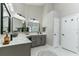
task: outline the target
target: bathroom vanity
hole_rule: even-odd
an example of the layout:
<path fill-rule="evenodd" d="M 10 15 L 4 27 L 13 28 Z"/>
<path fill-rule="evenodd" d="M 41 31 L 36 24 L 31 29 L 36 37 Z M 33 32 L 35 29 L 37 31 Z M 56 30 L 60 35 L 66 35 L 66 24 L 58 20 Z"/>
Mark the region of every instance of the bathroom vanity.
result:
<path fill-rule="evenodd" d="M 32 42 L 27 38 L 26 38 L 24 34 L 19 34 L 18 36 L 13 38 L 13 39 L 9 44 L 5 45 L 2 44 L 2 40 L 0 43 L 0 56 L 30 56 L 31 54 L 31 44 Z M 1 37 L 1 39 L 2 39 L 2 38 Z"/>
<path fill-rule="evenodd" d="M 41 46 L 46 44 L 46 34 L 29 34 L 31 35 L 27 35 L 27 38 L 32 41 L 32 47 L 34 47 Z"/>

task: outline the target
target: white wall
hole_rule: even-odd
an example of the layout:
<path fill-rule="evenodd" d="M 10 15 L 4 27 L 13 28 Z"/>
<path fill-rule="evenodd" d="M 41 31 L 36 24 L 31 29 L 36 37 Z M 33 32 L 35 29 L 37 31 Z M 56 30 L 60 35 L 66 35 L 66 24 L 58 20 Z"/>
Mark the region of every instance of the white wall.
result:
<path fill-rule="evenodd" d="M 35 17 L 39 20 L 43 19 L 42 18 L 43 8 L 43 6 L 32 5 L 21 3 L 13 3 L 14 8 L 15 12 L 20 13 L 26 17 L 26 19 L 29 17 Z"/>
<path fill-rule="evenodd" d="M 58 11 L 58 13 L 59 13 L 61 17 L 66 16 L 72 14 L 79 13 L 79 3 L 57 3 L 55 4 L 54 5 L 54 10 Z"/>
<path fill-rule="evenodd" d="M 47 40 L 47 42 L 46 40 L 47 44 L 52 45 L 53 43 L 53 19 L 52 21 L 53 17 L 53 14 L 50 12 L 54 9 L 53 8 L 52 4 L 46 4 L 44 5 L 43 14 L 42 27 L 46 27 Z M 51 37 L 51 35 L 52 35 L 52 36 Z"/>
<path fill-rule="evenodd" d="M 39 20 L 42 18 L 43 8 L 42 6 L 28 5 L 27 4 L 23 6 L 25 7 L 24 10 L 25 8 L 24 12 L 26 16 L 27 15 L 29 17 L 35 17 Z"/>
<path fill-rule="evenodd" d="M 12 4 L 14 9 L 14 10 L 16 13 L 20 13 L 20 14 L 24 15 L 24 11 L 23 13 L 24 9 L 24 7 L 23 3 L 14 3 Z"/>
<path fill-rule="evenodd" d="M 45 4 L 43 10 L 43 16 L 42 25 L 44 28 L 47 24 L 47 22 L 46 18 L 47 14 L 51 12 L 53 9 L 53 4 Z"/>

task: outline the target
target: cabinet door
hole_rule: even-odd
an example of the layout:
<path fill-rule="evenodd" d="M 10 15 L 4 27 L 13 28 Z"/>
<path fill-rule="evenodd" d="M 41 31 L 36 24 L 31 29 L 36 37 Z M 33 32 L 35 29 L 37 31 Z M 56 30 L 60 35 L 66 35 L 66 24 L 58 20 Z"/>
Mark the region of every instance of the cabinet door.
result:
<path fill-rule="evenodd" d="M 37 36 L 33 35 L 32 38 L 32 47 L 38 46 L 37 45 Z"/>
<path fill-rule="evenodd" d="M 34 35 L 30 37 L 32 37 L 32 40 L 33 42 L 37 40 L 37 36 Z"/>
<path fill-rule="evenodd" d="M 41 35 L 41 45 L 45 45 L 46 43 L 46 35 Z"/>
<path fill-rule="evenodd" d="M 32 41 L 32 47 L 40 46 L 41 45 L 45 45 L 46 41 L 46 35 L 32 35 L 34 36 L 30 36 L 30 40 Z"/>
<path fill-rule="evenodd" d="M 41 45 L 41 36 L 39 35 L 37 35 L 37 44 L 38 46 Z"/>

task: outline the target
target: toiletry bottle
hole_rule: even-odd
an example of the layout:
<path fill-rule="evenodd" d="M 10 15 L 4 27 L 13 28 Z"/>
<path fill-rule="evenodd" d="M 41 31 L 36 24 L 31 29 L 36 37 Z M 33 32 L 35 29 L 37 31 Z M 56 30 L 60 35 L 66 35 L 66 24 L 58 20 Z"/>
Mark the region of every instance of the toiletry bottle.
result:
<path fill-rule="evenodd" d="M 8 35 L 7 33 L 6 36 L 5 35 L 3 45 L 9 44 L 10 40 L 9 36 Z"/>

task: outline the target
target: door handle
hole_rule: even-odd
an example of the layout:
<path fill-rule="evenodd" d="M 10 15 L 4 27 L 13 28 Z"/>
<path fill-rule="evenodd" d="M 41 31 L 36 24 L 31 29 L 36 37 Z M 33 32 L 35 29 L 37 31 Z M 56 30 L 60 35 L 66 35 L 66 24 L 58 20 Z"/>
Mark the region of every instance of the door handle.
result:
<path fill-rule="evenodd" d="M 61 35 L 64 36 L 64 34 Z"/>
<path fill-rule="evenodd" d="M 56 34 L 53 35 L 56 36 Z"/>

